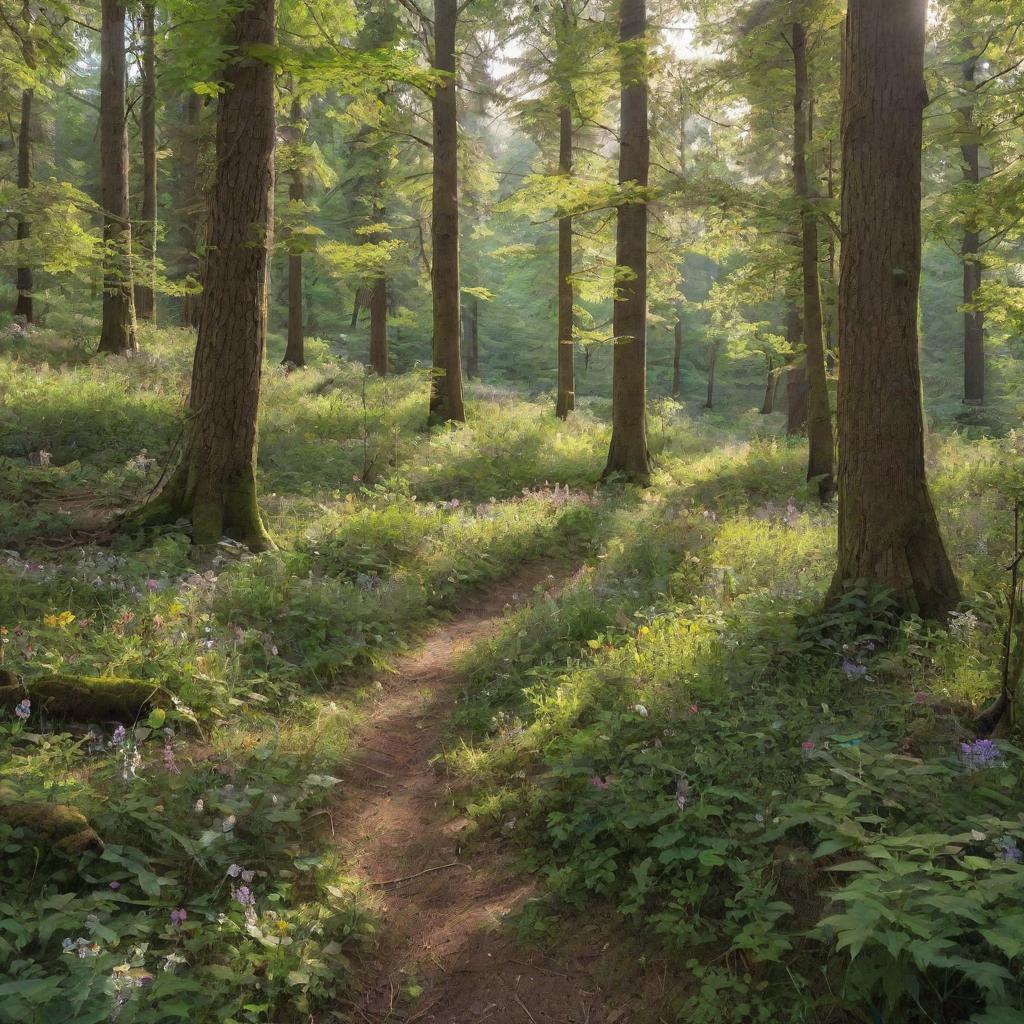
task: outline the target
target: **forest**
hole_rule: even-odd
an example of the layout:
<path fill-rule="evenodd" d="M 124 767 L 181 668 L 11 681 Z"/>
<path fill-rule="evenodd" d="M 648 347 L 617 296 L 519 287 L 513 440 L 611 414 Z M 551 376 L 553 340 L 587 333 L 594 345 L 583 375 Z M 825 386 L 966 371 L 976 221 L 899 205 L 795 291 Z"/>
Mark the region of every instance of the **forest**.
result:
<path fill-rule="evenodd" d="M 1024 4 L 1006 0 L 0 0 L 0 1024 L 1024 1024 L 1024 226 Z"/>

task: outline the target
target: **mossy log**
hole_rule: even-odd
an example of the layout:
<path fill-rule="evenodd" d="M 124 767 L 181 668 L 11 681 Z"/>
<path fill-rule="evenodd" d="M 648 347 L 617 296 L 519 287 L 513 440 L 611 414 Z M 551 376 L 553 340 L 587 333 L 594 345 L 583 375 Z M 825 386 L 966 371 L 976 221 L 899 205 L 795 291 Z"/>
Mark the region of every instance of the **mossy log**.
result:
<path fill-rule="evenodd" d="M 16 827 L 25 827 L 50 843 L 59 850 L 70 855 L 79 855 L 89 850 L 100 852 L 105 848 L 102 840 L 81 812 L 70 806 L 19 800 L 8 790 L 0 789 L 0 820 Z"/>
<path fill-rule="evenodd" d="M 26 697 L 32 702 L 32 712 L 42 711 L 57 718 L 88 722 L 117 721 L 127 723 L 134 721 L 161 695 L 167 696 L 162 687 L 154 682 L 114 677 L 100 677 L 68 674 L 45 676 L 20 682 L 11 673 L 0 671 L 0 709 L 11 710 Z"/>

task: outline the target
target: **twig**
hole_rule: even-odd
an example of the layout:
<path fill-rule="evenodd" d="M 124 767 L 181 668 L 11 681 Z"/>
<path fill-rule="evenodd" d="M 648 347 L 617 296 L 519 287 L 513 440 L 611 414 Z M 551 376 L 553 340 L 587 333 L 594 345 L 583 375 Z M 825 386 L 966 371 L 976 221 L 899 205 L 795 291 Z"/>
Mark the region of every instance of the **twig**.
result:
<path fill-rule="evenodd" d="M 373 767 L 363 762 L 355 760 L 352 760 L 350 763 L 384 777 L 388 778 L 392 778 L 394 777 L 393 773 L 389 773 Z"/>
<path fill-rule="evenodd" d="M 513 993 L 513 997 L 515 1001 L 526 1014 L 532 1024 L 536 1024 L 536 1020 L 528 1009 L 516 993 Z"/>
<path fill-rule="evenodd" d="M 370 884 L 377 887 L 382 887 L 412 880 L 427 874 L 455 867 L 461 867 L 469 869 L 469 865 L 459 862 L 451 862 L 449 863 L 429 868 L 414 874 L 378 882 L 371 882 Z"/>

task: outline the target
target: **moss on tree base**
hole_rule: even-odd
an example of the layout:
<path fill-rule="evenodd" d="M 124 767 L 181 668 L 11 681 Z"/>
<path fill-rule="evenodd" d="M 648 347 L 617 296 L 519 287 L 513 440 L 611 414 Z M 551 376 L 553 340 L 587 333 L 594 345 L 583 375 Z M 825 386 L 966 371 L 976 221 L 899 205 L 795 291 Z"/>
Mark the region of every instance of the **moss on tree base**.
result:
<path fill-rule="evenodd" d="M 152 682 L 113 677 L 99 677 L 79 675 L 57 675 L 28 680 L 21 684 L 11 673 L 0 671 L 0 709 L 11 710 L 26 697 L 31 700 L 33 713 L 38 710 L 59 718 L 83 721 L 102 721 L 113 720 L 127 722 L 137 719 L 164 691 L 161 686 Z"/>
<path fill-rule="evenodd" d="M 66 805 L 41 803 L 17 799 L 11 791 L 0 788 L 0 819 L 12 826 L 26 828 L 53 844 L 59 850 L 70 855 L 78 855 L 90 850 L 100 852 L 105 848 L 103 842 L 82 813 L 74 808 Z"/>

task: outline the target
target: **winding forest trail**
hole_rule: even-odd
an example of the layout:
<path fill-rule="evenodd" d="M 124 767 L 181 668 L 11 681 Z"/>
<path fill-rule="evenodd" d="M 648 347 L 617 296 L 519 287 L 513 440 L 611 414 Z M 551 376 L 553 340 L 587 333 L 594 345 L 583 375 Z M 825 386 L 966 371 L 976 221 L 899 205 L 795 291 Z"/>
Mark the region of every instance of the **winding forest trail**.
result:
<path fill-rule="evenodd" d="M 353 739 L 344 802 L 334 817 L 341 849 L 355 873 L 379 893 L 382 938 L 349 1018 L 364 1024 L 505 1024 L 604 1024 L 629 1019 L 620 1012 L 609 1012 L 593 975 L 600 952 L 581 954 L 564 963 L 516 945 L 498 922 L 534 891 L 531 880 L 517 877 L 498 845 L 475 842 L 472 852 L 464 852 L 460 838 L 467 821 L 456 816 L 448 777 L 432 760 L 441 752 L 441 737 L 461 682 L 455 667 L 460 655 L 498 630 L 511 607 L 523 604 L 540 587 L 553 592 L 565 582 L 566 574 L 540 564 L 470 598 L 453 621 L 432 633 L 421 648 L 401 660 L 392 673 L 381 679 L 382 690 L 369 717 Z"/>

